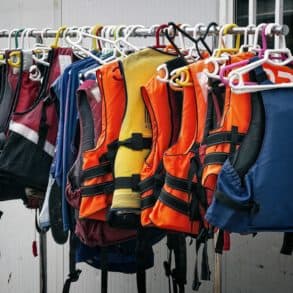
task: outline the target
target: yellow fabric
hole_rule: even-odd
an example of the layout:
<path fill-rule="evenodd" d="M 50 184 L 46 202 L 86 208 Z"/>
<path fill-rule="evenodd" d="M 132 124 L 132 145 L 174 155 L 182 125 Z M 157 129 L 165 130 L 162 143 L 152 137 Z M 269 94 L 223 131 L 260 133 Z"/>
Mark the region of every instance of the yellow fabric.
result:
<path fill-rule="evenodd" d="M 127 101 L 126 111 L 124 117 L 119 137 L 119 141 L 123 141 L 126 139 L 131 138 L 132 133 L 141 133 L 146 138 L 150 138 L 152 134 L 150 122 L 141 94 L 141 86 L 145 85 L 155 72 L 157 67 L 161 64 L 167 61 L 175 58 L 175 56 L 167 53 L 148 48 L 131 55 L 122 60 L 123 73 L 125 82 Z M 134 174 L 140 174 L 144 161 L 150 150 L 149 149 L 145 149 L 137 151 L 120 145 L 115 159 L 114 170 L 115 178 L 122 177 L 130 177 Z M 140 209 L 140 194 L 128 188 L 129 189 L 115 189 L 112 204 L 112 208 L 129 208 Z"/>

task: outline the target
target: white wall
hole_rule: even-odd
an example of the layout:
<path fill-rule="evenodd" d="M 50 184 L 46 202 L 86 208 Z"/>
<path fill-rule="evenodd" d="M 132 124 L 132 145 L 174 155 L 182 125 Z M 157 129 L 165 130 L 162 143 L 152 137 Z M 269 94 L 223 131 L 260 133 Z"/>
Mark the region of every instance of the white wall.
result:
<path fill-rule="evenodd" d="M 180 23 L 188 23 L 194 25 L 199 22 L 218 21 L 219 2 L 224 0 L 140 0 L 106 0 L 102 1 L 94 0 L 46 0 L 12 0 L 1 1 L 0 16 L 0 28 L 29 27 L 35 27 L 39 28 L 50 27 L 56 28 L 62 24 L 71 25 L 93 25 L 97 23 L 108 24 L 126 24 L 137 23 L 147 25 L 158 23 L 164 23 L 171 20 Z M 223 293 L 271 293 L 276 292 L 293 293 L 293 271 L 292 258 L 278 255 L 281 244 L 281 235 L 268 233 L 257 236 L 254 240 L 250 237 L 233 237 L 231 252 L 224 255 L 223 264 Z M 31 252 L 31 242 L 34 237 L 34 212 L 25 209 L 20 202 L 14 202 L 4 203 L 0 202 L 0 209 L 5 212 L 0 222 L 0 293 L 37 293 L 39 289 L 38 284 L 39 279 L 38 272 L 39 267 L 38 258 L 33 258 Z M 68 258 L 67 247 L 62 247 L 53 243 L 49 231 L 48 236 L 48 293 L 61 293 L 63 282 L 68 272 Z M 162 268 L 162 264 L 166 257 L 166 251 L 164 243 L 156 245 L 156 267 L 148 272 L 148 292 L 157 293 L 168 292 L 166 279 Z M 80 263 L 79 267 L 83 270 L 79 281 L 72 286 L 72 293 L 91 293 L 100 291 L 100 272 Z M 111 274 L 109 280 L 109 293 L 135 293 L 135 277 L 118 274 Z M 189 283 L 187 293 L 192 292 L 190 288 L 194 261 L 194 246 L 190 246 L 189 251 Z M 212 292 L 212 282 L 202 284 L 200 292 Z"/>

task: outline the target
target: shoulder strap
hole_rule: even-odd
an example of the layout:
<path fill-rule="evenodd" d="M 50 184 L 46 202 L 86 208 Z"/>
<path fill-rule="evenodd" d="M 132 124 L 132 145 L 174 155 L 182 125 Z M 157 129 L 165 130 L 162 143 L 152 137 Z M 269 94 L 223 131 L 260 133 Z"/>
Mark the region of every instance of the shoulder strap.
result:
<path fill-rule="evenodd" d="M 75 254 L 76 252 L 77 239 L 74 233 L 71 230 L 70 234 L 70 238 L 69 257 L 69 267 L 70 271 L 67 279 L 65 282 L 62 293 L 69 293 L 70 291 L 70 287 L 72 282 L 74 282 L 78 281 L 81 270 L 76 270 Z"/>

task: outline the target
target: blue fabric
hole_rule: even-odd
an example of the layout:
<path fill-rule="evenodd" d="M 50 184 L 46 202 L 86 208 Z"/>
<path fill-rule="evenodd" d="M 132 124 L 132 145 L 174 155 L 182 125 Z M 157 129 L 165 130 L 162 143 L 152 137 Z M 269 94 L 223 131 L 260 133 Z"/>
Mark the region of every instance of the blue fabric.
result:
<path fill-rule="evenodd" d="M 281 88 L 277 89 L 263 91 L 262 95 L 265 112 L 265 133 L 261 150 L 256 161 L 244 177 L 244 183 L 242 186 L 237 173 L 231 165 L 228 159 L 225 163 L 219 175 L 218 179 L 217 190 L 223 192 L 229 197 L 239 202 L 247 202 L 252 199 L 261 207 L 258 213 L 248 213 L 236 211 L 226 206 L 218 200 L 214 199 L 206 214 L 206 218 L 211 224 L 231 232 L 239 232 L 278 231 L 282 232 L 289 231 L 293 231 L 293 202 L 292 198 L 293 184 L 292 173 L 293 175 L 293 157 L 292 153 L 293 139 L 292 131 L 293 119 L 293 88 L 288 89 Z M 266 81 L 262 84 L 268 84 L 270 81 Z"/>
<path fill-rule="evenodd" d="M 108 271 L 113 272 L 118 272 L 130 274 L 136 272 L 137 268 L 136 256 L 135 254 L 136 240 L 131 240 L 116 246 L 107 246 L 107 265 Z M 89 247 L 84 244 L 80 242 L 77 248 L 76 255 L 76 262 L 85 262 L 95 268 L 99 269 L 101 268 L 100 257 L 101 251 L 100 247 Z M 152 252 L 152 257 L 147 258 L 146 269 L 151 268 L 154 264 L 154 256 Z"/>
<path fill-rule="evenodd" d="M 58 175 L 61 182 L 62 198 L 63 219 L 64 229 L 67 230 L 70 228 L 70 224 L 69 207 L 65 195 L 65 191 L 67 180 L 67 174 L 75 159 L 77 154 L 77 150 L 74 144 L 76 128 L 78 119 L 77 114 L 76 92 L 79 86 L 79 72 L 83 69 L 93 65 L 98 66 L 96 61 L 91 58 L 86 58 L 86 59 L 73 63 L 70 68 L 66 94 L 64 111 L 63 115 L 64 119 L 61 158 L 58 159 L 62 161 L 61 171 Z"/>

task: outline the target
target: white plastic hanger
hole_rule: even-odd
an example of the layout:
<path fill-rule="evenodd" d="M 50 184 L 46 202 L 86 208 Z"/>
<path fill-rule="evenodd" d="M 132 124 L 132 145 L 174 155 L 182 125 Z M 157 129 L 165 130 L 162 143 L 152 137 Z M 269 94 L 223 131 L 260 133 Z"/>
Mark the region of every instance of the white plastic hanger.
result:
<path fill-rule="evenodd" d="M 135 51 L 139 51 L 141 49 L 136 46 L 128 41 L 128 39 L 131 35 L 131 34 L 135 32 L 136 29 L 141 28 L 146 28 L 142 25 L 131 25 L 129 26 L 128 26 L 123 37 L 118 37 L 115 41 L 115 45 L 117 49 L 120 48 L 121 50 L 122 56 L 126 57 L 127 56 L 126 52 L 126 48 L 129 49 L 129 48 Z M 123 48 L 121 45 L 121 44 L 126 45 L 123 50 Z"/>
<path fill-rule="evenodd" d="M 293 62 L 293 57 L 290 50 L 287 47 L 282 49 L 267 49 L 264 54 L 263 58 L 247 65 L 243 67 L 236 69 L 230 72 L 228 76 L 229 84 L 232 91 L 238 93 L 255 92 L 279 88 L 293 88 L 293 82 L 285 83 L 271 84 L 259 85 L 255 85 L 245 84 L 243 77 L 243 75 L 258 67 L 263 65 L 264 63 L 268 63 L 274 65 L 283 66 L 289 63 Z M 269 57 L 278 54 L 282 54 L 288 57 L 283 61 L 278 62 L 274 61 Z"/>

